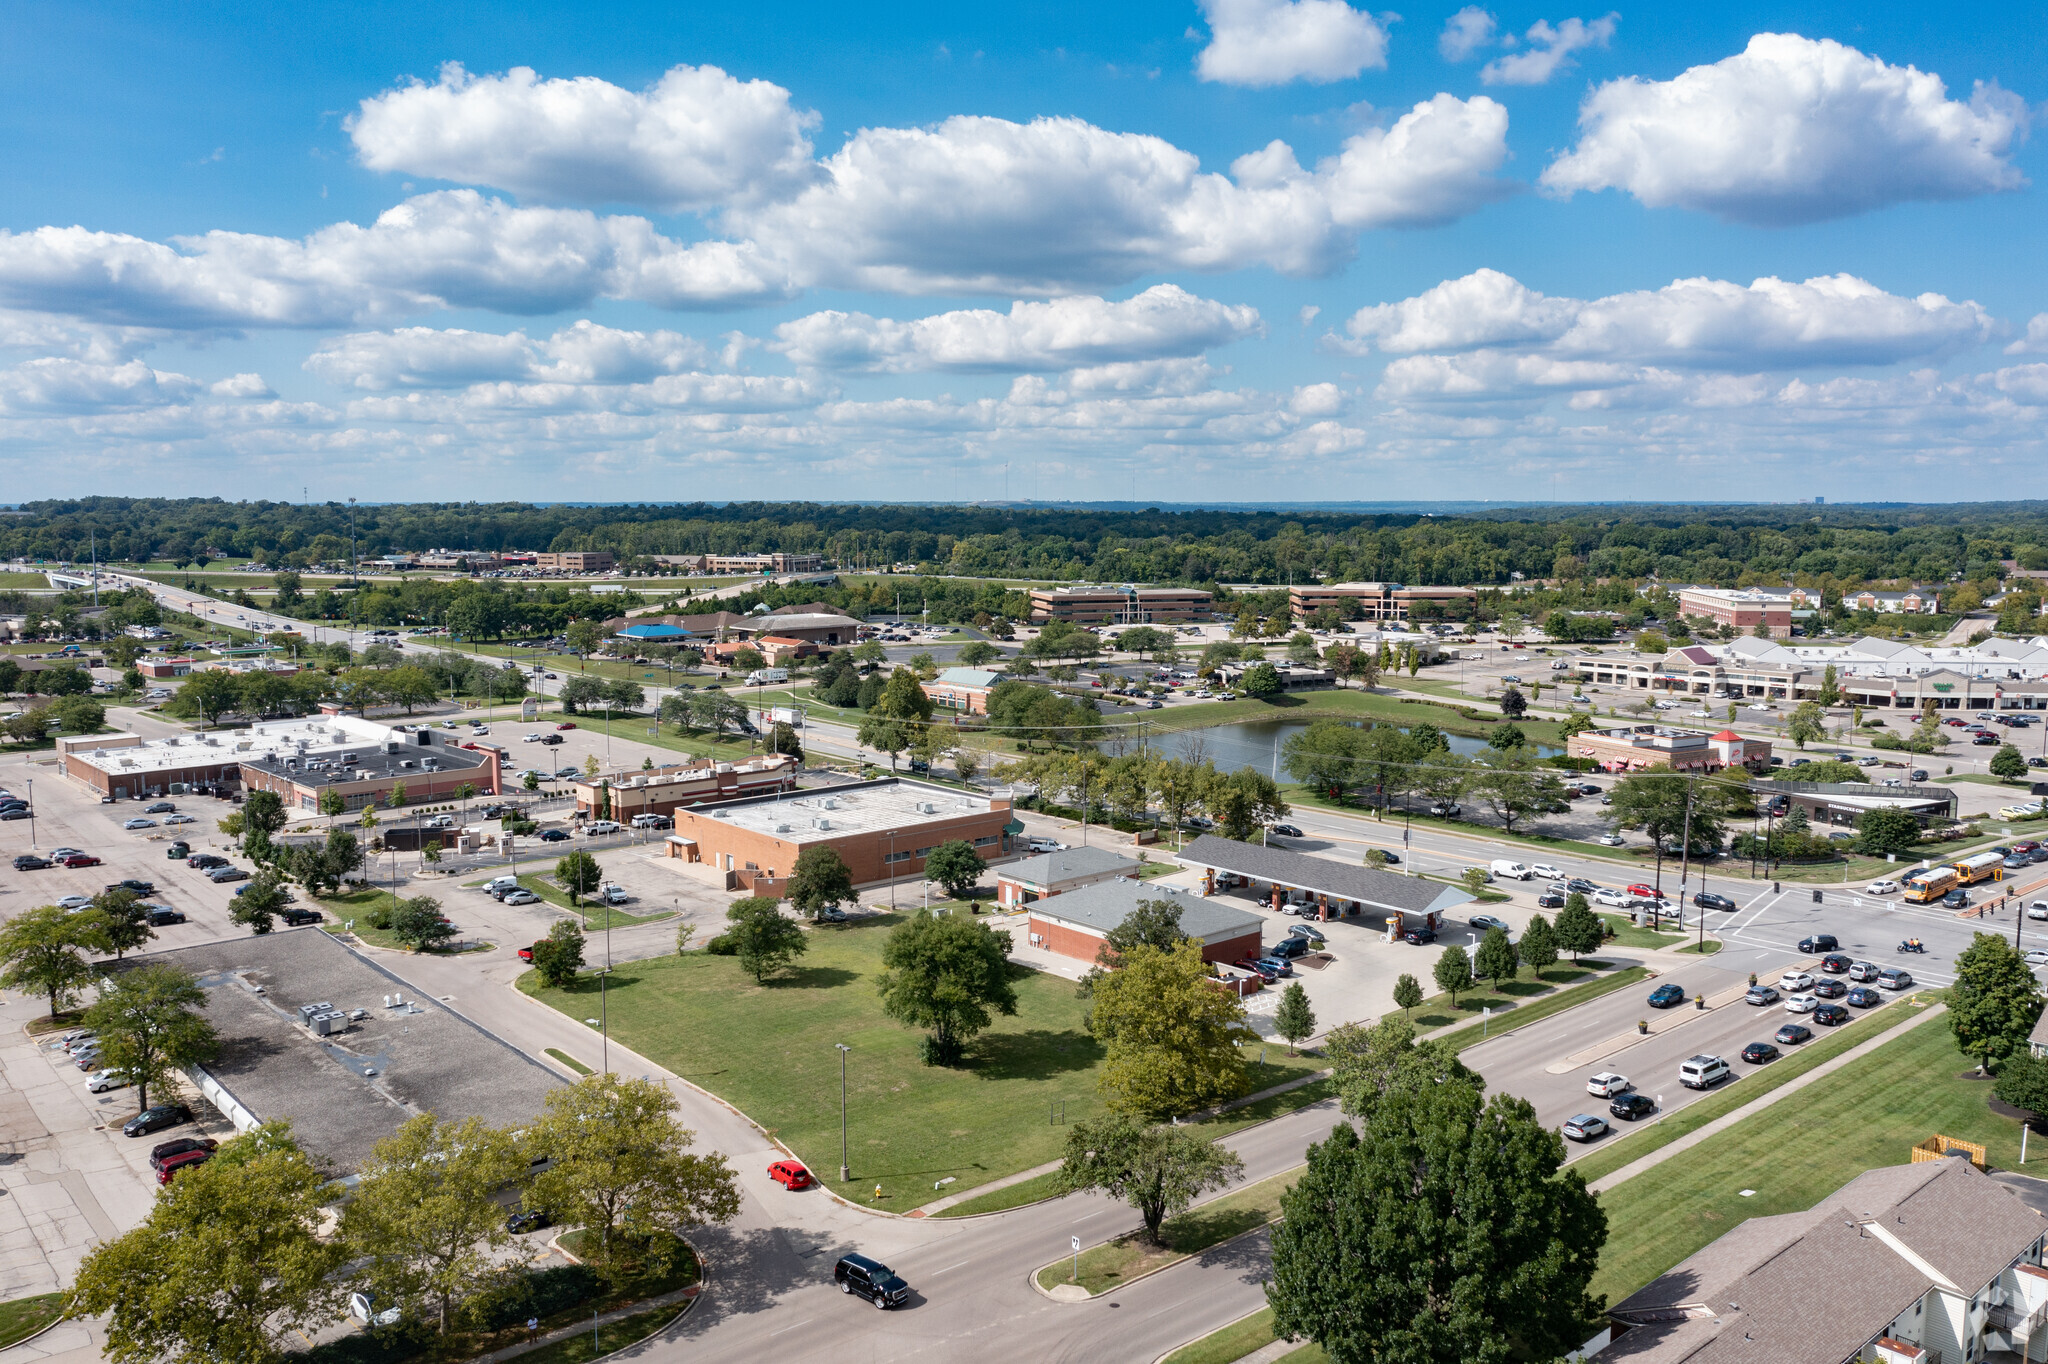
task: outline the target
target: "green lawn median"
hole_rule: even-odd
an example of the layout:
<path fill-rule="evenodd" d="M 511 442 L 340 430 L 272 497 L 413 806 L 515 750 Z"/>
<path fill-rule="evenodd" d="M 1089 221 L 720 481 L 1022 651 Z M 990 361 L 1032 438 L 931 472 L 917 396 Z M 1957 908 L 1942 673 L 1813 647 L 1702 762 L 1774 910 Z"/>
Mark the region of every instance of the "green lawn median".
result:
<path fill-rule="evenodd" d="M 67 1292 L 52 1292 L 0 1303 L 0 1349 L 14 1345 L 43 1330 L 60 1317 Z"/>
<path fill-rule="evenodd" d="M 884 1017 L 876 984 L 884 941 L 901 916 L 883 915 L 807 932 L 808 951 L 788 970 L 757 985 L 734 958 L 699 952 L 619 963 L 606 990 L 612 1037 L 738 1107 L 848 1199 L 897 1213 L 1060 1158 L 1070 1125 L 1106 1112 L 1096 1088 L 1104 1051 L 1082 1022 L 1087 1005 L 1070 980 L 1019 968 L 1013 979 L 1019 1008 L 973 1042 L 959 1067 L 925 1066 L 919 1051 L 925 1034 Z M 597 1016 L 598 984 L 589 973 L 566 990 L 546 989 L 528 972 L 519 987 L 577 1021 Z M 1278 1046 L 1249 1066 L 1249 1093 L 1321 1068 L 1313 1057 L 1288 1057 Z M 846 1055 L 847 1129 L 852 1180 L 840 1182 L 840 1043 L 853 1049 Z M 1234 1111 L 1204 1129 L 1220 1135 L 1259 1119 Z"/>
<path fill-rule="evenodd" d="M 1076 1260 L 1072 1257 L 1045 1266 L 1037 1274 L 1039 1286 L 1050 1289 L 1059 1284 L 1077 1282 L 1093 1296 L 1114 1290 L 1141 1276 L 1166 1267 L 1237 1236 L 1270 1224 L 1279 1217 L 1281 1195 L 1300 1177 L 1301 1166 L 1198 1205 L 1164 1222 L 1161 1227 L 1162 1245 L 1150 1245 L 1135 1233 L 1086 1249 L 1078 1256 L 1078 1281 L 1075 1277 Z"/>
<path fill-rule="evenodd" d="M 1427 996 L 1413 1011 L 1402 1014 L 1419 1032 L 1425 1033 L 1467 1022 L 1479 1022 L 1490 1007 L 1497 1016 L 1512 1013 L 1520 1020 L 1544 1015 L 1529 1011 L 1593 982 L 1596 976 L 1609 969 L 1606 963 L 1589 958 L 1575 964 L 1564 960 L 1540 972 L 1525 967 L 1518 969 L 1516 976 L 1495 986 L 1477 982 L 1469 989 L 1460 991 L 1454 1003 L 1447 992 Z M 1424 967 L 1434 966 L 1434 958 L 1421 962 Z M 1495 1030 L 1514 1025 L 1497 1023 Z M 1428 979 L 1424 973 L 1417 972 L 1418 979 Z M 1572 995 L 1574 1000 L 1585 996 Z"/>
<path fill-rule="evenodd" d="M 1862 1043 L 1920 1015 L 1921 1009 L 1906 1006 L 1904 1001 L 1893 1001 L 1796 1049 L 1778 1061 L 1761 1068 L 1741 1071 L 1741 1080 L 1646 1127 L 1635 1129 L 1585 1152 L 1572 1166 L 1590 1184 L 1750 1103 Z"/>
<path fill-rule="evenodd" d="M 1937 1133 L 1984 1145 L 1992 1167 L 2019 1169 L 2020 1123 L 1989 1110 L 1990 1081 L 1973 1078 L 1974 1063 L 1958 1050 L 1949 1028 L 1937 1022 L 1902 1034 L 1804 1089 L 1795 1100 L 1776 1103 L 1600 1195 L 1610 1232 L 1591 1291 L 1617 1302 L 1747 1218 L 1804 1211 L 1863 1171 L 1909 1162 L 1913 1145 Z"/>

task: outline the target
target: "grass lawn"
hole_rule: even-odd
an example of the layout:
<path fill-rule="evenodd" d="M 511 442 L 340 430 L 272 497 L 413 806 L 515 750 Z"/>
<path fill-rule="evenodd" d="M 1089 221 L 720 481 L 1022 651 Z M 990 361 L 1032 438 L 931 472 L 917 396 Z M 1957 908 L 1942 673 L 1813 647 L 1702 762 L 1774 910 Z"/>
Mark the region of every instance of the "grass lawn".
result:
<path fill-rule="evenodd" d="M 1609 941 L 1620 946 L 1660 948 L 1684 941 L 1687 935 L 1676 932 L 1664 932 L 1636 926 L 1624 915 L 1602 913 L 1597 915 L 1610 932 Z"/>
<path fill-rule="evenodd" d="M 0 588 L 12 589 L 25 588 L 48 588 L 50 584 L 46 575 L 38 572 L 20 571 L 0 571 Z"/>
<path fill-rule="evenodd" d="M 1588 980 L 1605 966 L 1589 960 L 1575 964 L 1563 960 L 1539 973 L 1521 967 L 1514 979 L 1502 982 L 1498 988 L 1477 983 L 1470 989 L 1459 992 L 1455 1004 L 1447 992 L 1427 996 L 1408 1019 L 1420 1033 L 1482 1018 L 1484 1009 L 1491 1008 L 1497 1013 L 1522 1008 L 1543 997 L 1556 995 L 1560 987 Z M 1412 974 L 1427 987 L 1436 958 L 1432 956 L 1418 963 L 1421 969 Z"/>
<path fill-rule="evenodd" d="M 1773 1106 L 1601 1195 L 1610 1233 L 1592 1289 L 1615 1303 L 1746 1218 L 1807 1210 L 1861 1171 L 1908 1162 L 1912 1145 L 1936 1133 L 1984 1144 L 1993 1167 L 2018 1168 L 2020 1124 L 1989 1111 L 1990 1082 L 1962 1078 L 1974 1065 L 1957 1049 L 1948 1026 L 1935 1023 L 1908 1033 L 1807 1087 L 1797 1101 Z"/>
<path fill-rule="evenodd" d="M 408 951 L 413 949 L 400 942 L 390 930 L 375 928 L 366 922 L 367 913 L 379 906 L 395 906 L 399 899 L 387 890 L 363 890 L 311 902 L 309 906 L 320 910 L 329 917 L 322 927 L 329 933 L 341 933 L 344 921 L 354 921 L 355 927 L 350 932 L 365 944 L 391 950 Z M 492 944 L 477 943 L 450 949 L 435 949 L 430 955 L 458 955 L 465 952 L 489 950 Z"/>
<path fill-rule="evenodd" d="M 1230 1364 L 1272 1343 L 1275 1339 L 1272 1308 L 1265 1307 L 1166 1356 L 1161 1364 Z M 1308 1343 L 1280 1357 L 1291 1364 L 1327 1364 L 1328 1357 L 1319 1345 Z"/>
<path fill-rule="evenodd" d="M 1626 1133 L 1593 1148 L 1571 1164 L 1590 1184 L 1751 1102 L 1863 1042 L 1921 1015 L 1922 1011 L 1896 1001 L 1855 1018 L 1851 1023 L 1826 1031 L 1814 1041 L 1797 1048 L 1770 1065 L 1742 1070 L 1743 1080 L 1649 1125 L 1629 1128 Z"/>
<path fill-rule="evenodd" d="M 883 916 L 809 932 L 809 951 L 790 972 L 757 986 L 732 959 L 700 952 L 622 964 L 612 973 L 608 1004 L 623 1043 L 736 1105 L 826 1177 L 840 1165 L 840 1056 L 833 1044 L 851 1046 L 846 1072 L 852 1179 L 844 1192 L 867 1201 L 880 1183 L 884 1210 L 907 1211 L 932 1199 L 934 1182 L 951 1175 L 954 1193 L 1059 1158 L 1067 1134 L 1052 1106 L 1064 1099 L 1066 1125 L 1106 1112 L 1095 1088 L 1104 1051 L 1082 1025 L 1084 1005 L 1070 980 L 1020 970 L 1015 982 L 1019 1008 L 971 1045 L 967 1062 L 958 1068 L 926 1067 L 918 1054 L 923 1034 L 883 1017 L 875 985 L 884 940 L 900 916 Z M 519 987 L 576 1020 L 595 1015 L 597 979 L 588 975 L 566 990 L 547 989 L 529 972 Z M 1286 1057 L 1276 1048 L 1249 1076 L 1252 1092 L 1321 1067 L 1312 1057 Z M 1214 1124 L 1218 1134 L 1250 1121 L 1233 1112 Z"/>
<path fill-rule="evenodd" d="M 1528 1025 L 1647 978 L 1649 972 L 1643 967 L 1629 967 L 1619 972 L 1513 1006 L 1513 1011 L 1504 1019 L 1497 1016 L 1503 1004 L 1495 1004 L 1496 1018 L 1475 1026 L 1469 1025 L 1442 1038 L 1459 1051 L 1513 1028 Z"/>
<path fill-rule="evenodd" d="M 1059 1196 L 1059 1171 L 1051 1171 L 974 1197 L 932 1215 L 936 1218 L 957 1218 L 1001 1211 Z"/>
<path fill-rule="evenodd" d="M 1721 950 L 1722 944 L 1718 939 L 1709 938 L 1702 941 L 1697 941 L 1677 950 L 1683 953 L 1688 953 L 1702 955 L 1712 955 L 1717 953 Z"/>
<path fill-rule="evenodd" d="M 42 1330 L 61 1315 L 66 1292 L 53 1292 L 0 1303 L 0 1349 L 10 1346 Z"/>
<path fill-rule="evenodd" d="M 580 1075 L 589 1075 L 595 1073 L 591 1068 L 559 1049 L 550 1047 L 544 1049 L 545 1053 L 568 1067 Z"/>
<path fill-rule="evenodd" d="M 1082 1251 L 1078 1259 L 1079 1283 L 1094 1296 L 1121 1287 L 1139 1276 L 1158 1270 L 1244 1233 L 1266 1225 L 1280 1217 L 1280 1197 L 1300 1176 L 1299 1166 L 1198 1205 L 1161 1224 L 1162 1246 L 1150 1246 L 1133 1234 Z M 1036 1276 L 1043 1288 L 1074 1281 L 1075 1260 L 1071 1257 L 1045 1266 Z"/>
<path fill-rule="evenodd" d="M 1286 693 L 1267 702 L 1248 698 L 1169 707 L 1157 712 L 1144 712 L 1149 730 L 1159 733 L 1256 720 L 1374 719 L 1404 726 L 1427 722 L 1446 732 L 1483 738 L 1491 734 L 1498 721 L 1468 719 L 1449 706 L 1417 698 L 1405 699 L 1384 693 L 1345 688 L 1309 693 Z M 1524 720 L 1519 726 L 1532 742 L 1563 746 L 1555 722 Z M 1471 708 L 1484 714 L 1489 708 L 1483 700 L 1471 698 Z"/>
<path fill-rule="evenodd" d="M 517 877 L 521 887 L 531 891 L 550 904 L 581 917 L 588 929 L 600 931 L 606 927 L 623 928 L 673 917 L 672 912 L 666 911 L 651 915 L 637 916 L 620 909 L 586 901 L 580 904 L 572 904 L 569 896 L 549 876 L 523 872 Z"/>

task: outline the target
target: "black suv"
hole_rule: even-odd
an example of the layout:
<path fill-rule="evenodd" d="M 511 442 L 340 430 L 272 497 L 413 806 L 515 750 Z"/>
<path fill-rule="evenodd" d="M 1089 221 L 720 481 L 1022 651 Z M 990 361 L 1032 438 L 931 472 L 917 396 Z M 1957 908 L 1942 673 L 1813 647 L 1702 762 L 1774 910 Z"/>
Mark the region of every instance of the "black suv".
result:
<path fill-rule="evenodd" d="M 319 911 L 301 907 L 288 907 L 281 910 L 278 916 L 285 925 L 294 927 L 321 923 L 324 917 Z"/>
<path fill-rule="evenodd" d="M 1633 1122 L 1655 1111 L 1655 1103 L 1650 1097 L 1639 1093 L 1630 1092 L 1618 1096 L 1612 1100 L 1609 1106 L 1610 1114 Z"/>
<path fill-rule="evenodd" d="M 908 1300 L 908 1285 L 884 1264 L 858 1254 L 850 1254 L 841 1258 L 835 1265 L 834 1278 L 842 1292 L 862 1296 L 881 1309 L 901 1305 Z"/>
<path fill-rule="evenodd" d="M 1737 907 L 1736 903 L 1727 896 L 1703 891 L 1695 894 L 1692 900 L 1696 907 L 1732 913 Z"/>
<path fill-rule="evenodd" d="M 1805 954 L 1817 954 L 1834 953 L 1839 951 L 1839 943 L 1836 937 L 1830 934 L 1820 934 L 1801 939 L 1798 944 L 1798 951 Z"/>
<path fill-rule="evenodd" d="M 146 923 L 152 927 L 158 927 L 187 922 L 186 916 L 172 907 L 161 905 L 150 905 L 146 911 Z"/>
<path fill-rule="evenodd" d="M 150 1108 L 129 1119 L 122 1127 L 123 1134 L 131 1138 L 144 1135 L 167 1128 L 189 1123 L 194 1119 L 191 1110 L 183 1104 L 168 1104 Z"/>

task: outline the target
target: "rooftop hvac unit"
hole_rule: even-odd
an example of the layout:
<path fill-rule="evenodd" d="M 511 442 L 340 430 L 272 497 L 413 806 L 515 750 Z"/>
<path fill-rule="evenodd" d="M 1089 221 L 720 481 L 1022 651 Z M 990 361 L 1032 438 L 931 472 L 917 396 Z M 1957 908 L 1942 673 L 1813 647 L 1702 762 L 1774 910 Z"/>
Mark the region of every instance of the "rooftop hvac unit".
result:
<path fill-rule="evenodd" d="M 813 821 L 816 829 L 823 831 L 829 831 L 832 827 L 832 823 L 829 818 L 819 817 Z"/>
<path fill-rule="evenodd" d="M 838 808 L 838 803 L 836 797 L 826 796 L 820 800 L 819 804 L 822 808 L 829 809 L 834 809 Z"/>
<path fill-rule="evenodd" d="M 935 802 L 921 801 L 916 804 L 916 809 L 919 814 L 937 814 L 937 806 Z"/>
<path fill-rule="evenodd" d="M 786 823 L 779 823 L 775 825 L 775 832 L 778 834 L 787 834 L 791 832 L 791 826 Z"/>
<path fill-rule="evenodd" d="M 331 1001 L 300 1005 L 298 1010 L 303 1021 L 309 1021 L 316 1016 L 332 1010 Z"/>

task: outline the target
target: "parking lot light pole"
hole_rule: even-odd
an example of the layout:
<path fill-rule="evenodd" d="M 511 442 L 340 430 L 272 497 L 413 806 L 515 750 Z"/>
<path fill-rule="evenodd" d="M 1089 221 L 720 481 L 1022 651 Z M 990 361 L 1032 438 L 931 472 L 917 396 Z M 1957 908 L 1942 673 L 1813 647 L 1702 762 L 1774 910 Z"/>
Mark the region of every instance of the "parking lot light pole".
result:
<path fill-rule="evenodd" d="M 841 1054 L 842 1068 L 842 1160 L 840 1168 L 840 1177 L 842 1184 L 850 1180 L 848 1157 L 846 1103 L 846 1057 L 851 1048 L 844 1044 L 834 1044 Z"/>

